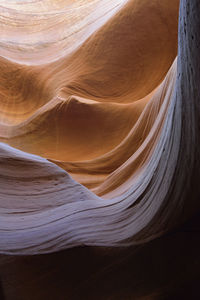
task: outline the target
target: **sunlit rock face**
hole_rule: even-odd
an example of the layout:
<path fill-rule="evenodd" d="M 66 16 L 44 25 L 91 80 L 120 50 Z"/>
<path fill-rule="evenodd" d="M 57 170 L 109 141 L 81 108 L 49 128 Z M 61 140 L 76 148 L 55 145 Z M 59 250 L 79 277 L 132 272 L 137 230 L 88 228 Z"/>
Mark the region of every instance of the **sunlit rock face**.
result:
<path fill-rule="evenodd" d="M 92 1 L 49 1 L 23 2 L 19 1 L 2 3 L 2 28 L 3 36 L 1 46 L 2 57 L 1 64 L 1 141 L 24 151 L 36 154 L 49 159 L 54 160 L 80 182 L 91 188 L 99 186 L 110 175 L 128 160 L 140 147 L 149 133 L 158 113 L 153 106 L 160 106 L 167 90 L 162 82 L 177 55 L 177 40 L 178 0 L 170 4 L 166 1 L 126 1 L 122 0 L 114 1 Z M 131 170 L 137 170 L 138 165 Z"/>
<path fill-rule="evenodd" d="M 163 233 L 179 222 L 180 209 L 175 217 L 172 211 L 183 204 L 184 200 L 180 201 L 180 191 L 185 180 L 182 176 L 175 188 L 180 146 L 185 143 L 181 128 L 181 95 L 177 78 L 177 52 L 179 0 L 128 0 L 105 0 L 70 1 L 66 0 L 22 1 L 8 1 L 0 0 L 0 22 L 1 26 L 0 55 L 0 167 L 1 171 L 0 184 L 0 252 L 6 253 L 27 254 L 57 251 L 62 249 L 79 245 L 92 245 L 115 246 L 143 243 Z M 183 62 L 179 56 L 179 66 Z"/>

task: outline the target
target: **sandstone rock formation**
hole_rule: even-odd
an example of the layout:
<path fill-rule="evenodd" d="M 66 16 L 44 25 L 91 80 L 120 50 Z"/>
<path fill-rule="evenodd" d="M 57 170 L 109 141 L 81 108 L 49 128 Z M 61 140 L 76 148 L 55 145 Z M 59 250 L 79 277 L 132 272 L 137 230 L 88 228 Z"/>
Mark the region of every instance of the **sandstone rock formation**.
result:
<path fill-rule="evenodd" d="M 196 0 L 192 2 L 182 0 L 180 6 L 178 52 L 177 59 L 177 34 L 179 1 L 158 0 L 60 1 L 45 0 L 41 3 L 30 1 L 26 3 L 1 1 L 1 30 L 2 34 L 0 68 L 0 170 L 0 252 L 7 254 L 36 254 L 50 252 L 81 245 L 110 246 L 120 246 L 141 244 L 161 235 L 182 222 L 198 209 L 199 151 L 199 96 L 200 62 L 198 52 L 200 40 L 198 31 L 200 6 Z"/>

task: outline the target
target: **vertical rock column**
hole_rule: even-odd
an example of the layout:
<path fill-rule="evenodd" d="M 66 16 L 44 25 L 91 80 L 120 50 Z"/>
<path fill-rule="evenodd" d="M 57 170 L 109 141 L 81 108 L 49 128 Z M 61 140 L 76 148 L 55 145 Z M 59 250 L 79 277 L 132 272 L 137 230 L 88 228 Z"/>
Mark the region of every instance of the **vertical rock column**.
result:
<path fill-rule="evenodd" d="M 193 212 L 200 207 L 200 201 L 199 197 L 200 193 L 200 0 L 182 0 L 180 4 L 179 31 L 179 42 L 177 86 L 177 103 L 180 107 L 181 115 L 181 135 L 180 150 L 178 158 L 177 168 L 175 174 L 175 181 L 181 188 L 176 187 L 179 191 L 180 197 L 183 201 L 183 217 Z"/>

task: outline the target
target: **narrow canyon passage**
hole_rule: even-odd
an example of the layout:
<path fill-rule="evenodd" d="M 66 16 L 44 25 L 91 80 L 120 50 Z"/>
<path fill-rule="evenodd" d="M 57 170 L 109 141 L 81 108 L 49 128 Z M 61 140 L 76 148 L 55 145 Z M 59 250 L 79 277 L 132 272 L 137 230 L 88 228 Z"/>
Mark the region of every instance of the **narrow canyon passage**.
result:
<path fill-rule="evenodd" d="M 86 0 L 79 1 L 49 0 L 12 1 L 0 0 L 0 220 L 0 299 L 13 300 L 81 300 L 130 300 L 178 300 L 199 299 L 200 257 L 199 186 L 200 168 L 200 93 L 199 87 L 200 75 L 200 4 L 198 0 L 163 1 L 131 0 Z"/>
<path fill-rule="evenodd" d="M 82 5 L 71 1 L 47 1 L 22 3 L 1 1 L 1 30 L 4 35 L 1 41 L 0 134 L 1 143 L 0 160 L 1 175 L 0 182 L 0 252 L 6 254 L 36 254 L 53 252 L 81 245 L 100 246 L 125 246 L 142 244 L 162 235 L 182 222 L 198 209 L 199 141 L 199 91 L 197 87 L 199 79 L 198 36 L 198 21 L 199 4 L 195 2 L 181 1 L 178 28 L 179 1 L 150 1 L 145 0 L 113 1 L 82 1 Z"/>

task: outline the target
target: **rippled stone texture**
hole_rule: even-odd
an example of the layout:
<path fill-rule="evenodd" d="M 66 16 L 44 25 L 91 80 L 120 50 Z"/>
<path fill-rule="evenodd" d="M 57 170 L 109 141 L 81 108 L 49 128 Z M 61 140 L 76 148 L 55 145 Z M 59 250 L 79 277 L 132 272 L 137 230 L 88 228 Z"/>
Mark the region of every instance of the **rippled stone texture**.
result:
<path fill-rule="evenodd" d="M 1 1 L 1 38 L 0 81 L 0 138 L 1 142 L 0 163 L 1 172 L 0 183 L 0 252 L 10 254 L 35 254 L 55 251 L 81 245 L 112 246 L 141 244 L 161 235 L 190 216 L 197 208 L 199 165 L 199 92 L 196 88 L 199 77 L 199 59 L 197 53 L 199 43 L 195 10 L 191 10 L 192 25 L 188 23 L 185 8 L 187 1 L 182 1 L 180 11 L 178 60 L 177 51 L 178 1 L 159 0 L 99 1 L 46 1 L 31 2 Z"/>

